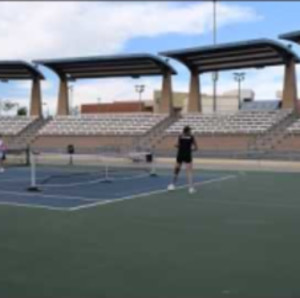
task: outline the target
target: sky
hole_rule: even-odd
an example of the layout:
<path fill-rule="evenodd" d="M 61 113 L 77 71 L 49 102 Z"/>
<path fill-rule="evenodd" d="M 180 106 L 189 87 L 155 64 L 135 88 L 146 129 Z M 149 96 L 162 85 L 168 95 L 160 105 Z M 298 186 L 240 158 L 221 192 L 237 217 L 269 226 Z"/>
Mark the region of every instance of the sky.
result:
<path fill-rule="evenodd" d="M 31 60 L 71 57 L 82 57 L 128 53 L 148 53 L 157 54 L 163 51 L 209 45 L 213 44 L 213 3 L 208 1 L 190 2 L 186 1 L 166 2 L 91 2 L 8 2 L 0 2 L 0 60 Z M 279 34 L 300 30 L 300 2 L 276 1 L 230 1 L 219 1 L 217 5 L 217 43 L 232 42 L 260 38 L 278 39 Z M 161 88 L 161 77 L 144 77 L 139 79 L 128 78 L 81 80 L 72 83 L 73 87 L 71 102 L 72 107 L 85 103 L 108 102 L 118 100 L 137 100 L 138 96 L 133 87 L 137 84 L 145 84 L 143 99 L 153 99 L 153 91 Z M 246 79 L 242 84 L 242 88 L 255 90 L 255 99 L 276 99 L 276 92 L 282 90 L 283 67 L 271 67 L 258 70 L 246 69 Z M 31 82 L 11 81 L 7 83 L 0 82 L 0 99 L 17 102 L 22 106 L 29 106 Z M 58 78 L 54 73 L 44 67 L 39 67 L 47 79 L 42 84 L 42 93 L 45 113 L 55 114 L 58 88 Z M 173 77 L 173 90 L 187 92 L 189 83 L 189 73 L 184 66 L 171 59 L 172 66 L 178 71 L 178 75 Z M 233 79 L 232 72 L 220 72 L 217 90 L 218 94 L 237 88 L 237 84 Z M 201 76 L 201 92 L 212 94 L 211 73 Z M 300 46 L 293 44 L 293 50 L 300 55 Z M 298 75 L 298 87 L 300 80 L 300 75 Z"/>

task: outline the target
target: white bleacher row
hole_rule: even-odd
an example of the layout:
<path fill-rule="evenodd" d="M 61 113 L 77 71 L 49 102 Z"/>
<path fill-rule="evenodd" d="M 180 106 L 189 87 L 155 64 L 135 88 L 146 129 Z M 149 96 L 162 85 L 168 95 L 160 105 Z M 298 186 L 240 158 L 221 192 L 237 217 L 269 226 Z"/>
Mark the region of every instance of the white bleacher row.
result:
<path fill-rule="evenodd" d="M 178 121 L 169 127 L 166 131 L 167 134 L 177 134 L 181 132 L 186 124 L 190 126 L 195 134 L 208 134 L 212 133 L 225 134 L 235 133 L 250 134 L 256 134 L 265 132 L 275 124 L 290 114 L 292 110 L 288 110 L 265 111 L 241 111 L 229 114 L 208 114 L 204 115 L 196 114 L 186 114 Z"/>
<path fill-rule="evenodd" d="M 287 131 L 290 133 L 294 133 L 299 134 L 300 132 L 300 119 L 298 119 L 298 120 L 294 122 L 291 126 L 287 128 Z"/>
<path fill-rule="evenodd" d="M 142 113 L 136 114 L 125 113 L 123 114 L 83 115 L 77 116 L 57 116 L 44 127 L 40 130 L 39 135 L 111 135 L 142 135 L 167 117 L 167 115 L 163 114 L 159 115 L 159 114 Z"/>
<path fill-rule="evenodd" d="M 13 136 L 18 134 L 19 133 L 24 129 L 37 118 L 33 116 L 26 117 L 28 116 L 0 116 L 0 134 L 5 135 Z"/>

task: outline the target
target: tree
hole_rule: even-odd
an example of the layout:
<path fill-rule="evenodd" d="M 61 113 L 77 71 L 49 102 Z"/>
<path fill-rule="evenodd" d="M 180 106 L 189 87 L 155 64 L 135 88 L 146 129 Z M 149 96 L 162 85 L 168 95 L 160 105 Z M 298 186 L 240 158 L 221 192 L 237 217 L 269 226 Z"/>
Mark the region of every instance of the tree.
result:
<path fill-rule="evenodd" d="M 27 108 L 25 107 L 20 107 L 19 109 L 18 107 L 17 114 L 19 116 L 26 116 L 27 114 Z"/>

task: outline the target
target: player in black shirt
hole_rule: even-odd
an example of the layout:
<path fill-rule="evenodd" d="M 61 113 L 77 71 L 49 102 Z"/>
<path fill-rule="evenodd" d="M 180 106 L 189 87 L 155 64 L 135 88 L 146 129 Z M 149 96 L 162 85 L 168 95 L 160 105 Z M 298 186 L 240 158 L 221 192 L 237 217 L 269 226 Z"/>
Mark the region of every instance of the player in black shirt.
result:
<path fill-rule="evenodd" d="M 181 169 L 182 163 L 186 163 L 186 170 L 189 187 L 189 192 L 194 194 L 195 190 L 193 186 L 192 171 L 193 167 L 192 166 L 192 151 L 198 150 L 197 149 L 197 144 L 194 137 L 191 132 L 191 128 L 189 126 L 185 126 L 182 133 L 178 138 L 178 142 L 176 146 L 178 149 L 175 168 L 174 171 L 173 181 L 168 187 L 169 190 L 174 190 L 177 179 Z"/>
<path fill-rule="evenodd" d="M 3 173 L 4 171 L 3 162 L 4 164 L 5 159 L 5 155 L 6 147 L 2 138 L 2 136 L 0 133 L 0 173 Z"/>

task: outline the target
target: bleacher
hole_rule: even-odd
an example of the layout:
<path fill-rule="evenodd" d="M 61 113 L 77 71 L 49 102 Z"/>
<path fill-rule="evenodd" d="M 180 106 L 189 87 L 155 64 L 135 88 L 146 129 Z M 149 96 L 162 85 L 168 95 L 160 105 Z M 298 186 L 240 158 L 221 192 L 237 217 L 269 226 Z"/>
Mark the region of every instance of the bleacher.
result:
<path fill-rule="evenodd" d="M 277 110 L 273 111 L 269 110 L 270 111 L 240 111 L 235 113 L 229 114 L 186 114 L 165 131 L 167 135 L 177 134 L 181 132 L 184 126 L 189 125 L 195 134 L 258 134 L 266 132 L 269 129 L 275 124 L 283 119 L 291 113 L 291 110 Z"/>
<path fill-rule="evenodd" d="M 1 134 L 5 136 L 15 136 L 18 134 L 30 124 L 35 120 L 37 119 L 36 117 L 18 116 L 0 116 L 0 134 Z"/>
<path fill-rule="evenodd" d="M 111 113 L 107 114 L 94 114 L 75 116 L 57 116 L 39 131 L 39 136 L 61 136 L 63 135 L 76 136 L 108 135 L 130 135 L 134 136 L 139 135 L 143 135 L 167 117 L 166 114 L 136 113 L 114 114 Z"/>
<path fill-rule="evenodd" d="M 300 134 L 300 119 L 298 119 L 298 120 L 294 122 L 291 126 L 287 128 L 287 131 L 291 134 Z"/>

